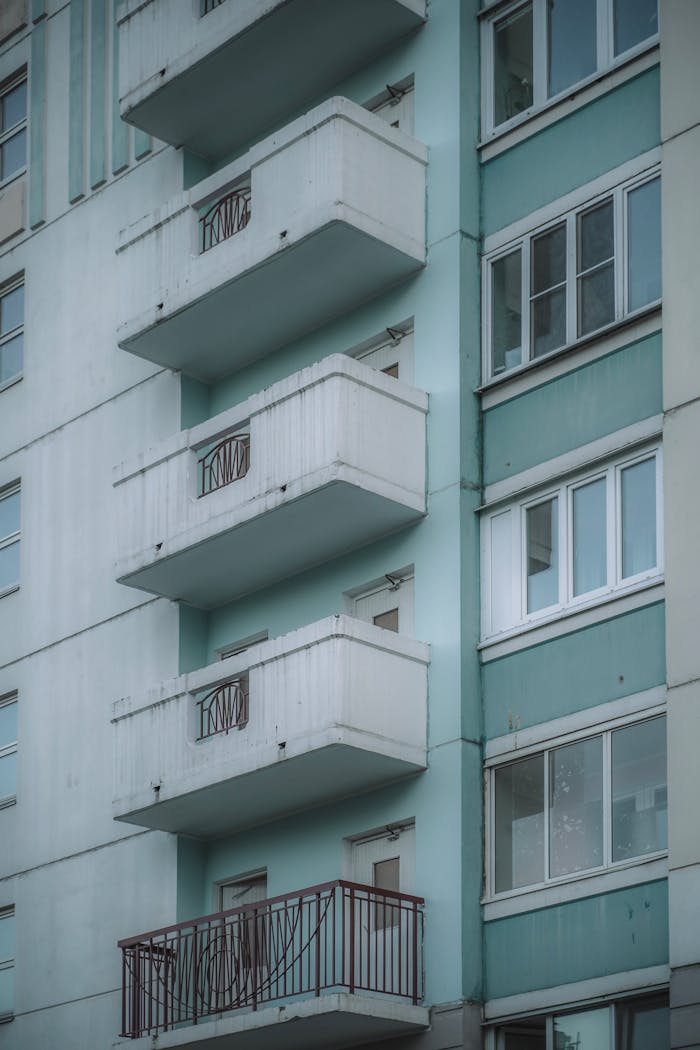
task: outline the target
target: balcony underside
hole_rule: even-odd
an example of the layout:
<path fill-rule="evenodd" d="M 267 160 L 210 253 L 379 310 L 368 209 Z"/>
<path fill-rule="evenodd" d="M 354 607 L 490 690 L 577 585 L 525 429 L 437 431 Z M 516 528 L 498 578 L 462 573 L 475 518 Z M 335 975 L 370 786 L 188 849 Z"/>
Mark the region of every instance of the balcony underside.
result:
<path fill-rule="evenodd" d="M 361 486 L 361 472 L 350 472 L 359 476 L 357 485 L 344 480 L 314 483 L 314 476 L 303 480 L 307 494 L 274 492 L 261 499 L 260 513 L 255 513 L 255 506 L 243 510 L 249 515 L 242 522 L 240 510 L 217 517 L 201 527 L 163 543 L 159 555 L 152 549 L 125 559 L 118 565 L 118 582 L 202 608 L 212 608 L 355 549 L 420 519 L 424 514 L 423 499 L 405 492 L 406 503 L 397 501 L 398 493 L 384 494 Z M 376 488 L 384 486 L 376 479 L 372 479 Z M 279 505 L 269 510 L 275 500 Z"/>
<path fill-rule="evenodd" d="M 250 27 L 194 62 L 186 52 L 159 76 L 160 70 L 121 100 L 122 116 L 133 125 L 172 145 L 183 146 L 206 158 L 224 158 L 274 128 L 313 99 L 324 96 L 353 71 L 366 64 L 406 34 L 424 24 L 420 14 L 393 0 L 296 0 L 280 4 L 266 17 L 260 18 Z M 205 30 L 217 20 L 225 31 L 231 20 L 225 4 L 203 19 L 197 29 Z"/>
<path fill-rule="evenodd" d="M 336 799 L 353 795 L 420 772 L 425 769 L 425 752 L 405 744 L 382 742 L 386 750 L 395 750 L 395 755 L 369 750 L 377 745 L 376 739 L 342 727 L 333 727 L 315 737 L 289 742 L 287 750 L 280 750 L 276 744 L 245 756 L 249 764 L 256 763 L 260 768 L 246 774 L 230 777 L 235 768 L 234 761 L 222 772 L 228 779 L 194 790 L 181 778 L 176 785 L 162 784 L 158 803 L 122 815 L 118 801 L 114 808 L 115 818 L 140 826 L 202 838 L 218 837 Z M 177 798 L 167 798 L 170 789 L 182 792 Z M 284 757 L 297 748 L 304 752 L 293 757 Z M 206 766 L 201 773 L 211 781 L 211 771 Z M 196 746 L 206 749 L 207 741 Z M 137 801 L 133 798 L 128 802 L 132 807 Z"/>
<path fill-rule="evenodd" d="M 214 289 L 187 291 L 191 298 L 187 303 L 166 301 L 120 327 L 118 338 L 120 347 L 162 366 L 180 370 L 206 383 L 236 370 L 315 329 L 402 280 L 422 267 L 422 261 L 344 222 L 334 222 L 269 257 L 263 264 L 226 279 L 227 241 L 211 250 L 221 254 L 220 282 Z"/>
<path fill-rule="evenodd" d="M 265 1007 L 254 1012 L 242 1013 L 157 1035 L 158 1048 L 224 1050 L 333 1050 L 380 1041 L 384 1039 L 417 1034 L 429 1027 L 429 1010 L 401 1000 L 360 994 L 332 993 L 308 999 Z M 146 1050 L 154 1045 L 150 1036 L 137 1039 L 121 1040 L 115 1045 L 130 1050 Z"/>

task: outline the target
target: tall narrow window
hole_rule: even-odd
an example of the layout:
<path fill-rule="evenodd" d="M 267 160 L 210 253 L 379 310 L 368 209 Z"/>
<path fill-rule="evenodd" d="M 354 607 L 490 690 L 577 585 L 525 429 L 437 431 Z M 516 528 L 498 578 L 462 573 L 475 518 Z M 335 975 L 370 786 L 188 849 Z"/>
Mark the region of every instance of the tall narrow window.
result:
<path fill-rule="evenodd" d="M 498 893 L 541 882 L 544 878 L 544 815 L 545 811 L 544 792 L 544 763 L 541 755 L 505 766 L 495 772 L 495 824 L 496 846 L 495 889 Z"/>
<path fill-rule="evenodd" d="M 606 482 L 603 477 L 595 481 L 574 488 L 572 493 L 573 565 L 573 597 L 604 587 L 607 579 L 607 525 L 606 502 Z"/>
<path fill-rule="evenodd" d="M 658 33 L 658 0 L 613 0 L 614 44 L 614 52 L 616 56 L 622 54 Z"/>
<path fill-rule="evenodd" d="M 665 719 L 657 719 L 615 731 L 612 735 L 612 861 L 620 861 L 665 849 L 667 845 L 666 733 Z"/>
<path fill-rule="evenodd" d="M 0 494 L 0 596 L 18 585 L 19 581 L 20 521 L 20 492 L 17 486 Z"/>
<path fill-rule="evenodd" d="M 23 171 L 26 167 L 27 129 L 27 84 L 25 77 L 16 80 L 0 91 L 0 183 L 8 180 Z"/>
<path fill-rule="evenodd" d="M 15 919 L 14 908 L 0 910 L 0 1018 L 8 1018 L 12 1016 L 14 1007 L 14 966 L 15 944 Z"/>
<path fill-rule="evenodd" d="M 602 736 L 555 749 L 550 755 L 550 877 L 556 877 L 600 866 L 603 862 L 603 765 Z"/>
<path fill-rule="evenodd" d="M 24 284 L 15 283 L 0 290 L 0 388 L 22 374 L 23 363 L 24 319 Z"/>
<path fill-rule="evenodd" d="M 615 315 L 614 211 L 612 197 L 597 206 L 578 215 L 577 260 L 578 333 L 580 337 L 613 322 Z"/>
<path fill-rule="evenodd" d="M 528 109 L 533 103 L 533 20 L 532 3 L 527 3 L 496 23 L 494 27 L 494 95 L 495 125 L 503 123 Z"/>
<path fill-rule="evenodd" d="M 596 0 L 548 0 L 547 11 L 548 50 L 549 54 L 548 95 L 553 96 L 595 72 L 597 61 Z"/>
<path fill-rule="evenodd" d="M 648 459 L 621 470 L 621 522 L 622 544 L 622 578 L 628 578 L 654 568 L 657 562 L 656 495 L 656 468 L 654 459 Z"/>
<path fill-rule="evenodd" d="M 554 1046 L 559 1050 L 612 1050 L 611 1035 L 610 1011 L 608 1006 L 599 1009 L 558 1016 L 554 1018 Z"/>
<path fill-rule="evenodd" d="M 528 509 L 526 517 L 527 571 L 527 612 L 531 613 L 555 604 L 558 600 L 559 589 L 558 576 L 558 499 L 554 498 Z"/>
<path fill-rule="evenodd" d="M 629 191 L 627 196 L 628 234 L 628 311 L 632 311 L 661 299 L 661 206 L 660 179 L 656 177 Z"/>
<path fill-rule="evenodd" d="M 531 340 L 533 356 L 538 357 L 566 344 L 566 224 L 562 223 L 532 240 L 531 287 L 531 299 L 532 329 Z"/>
<path fill-rule="evenodd" d="M 16 795 L 17 765 L 17 712 L 18 708 L 16 694 L 0 698 L 0 809 L 15 801 Z"/>
<path fill-rule="evenodd" d="M 492 268 L 492 324 L 493 328 L 492 351 L 492 365 L 494 375 L 522 364 L 522 253 L 519 249 L 494 261 Z"/>

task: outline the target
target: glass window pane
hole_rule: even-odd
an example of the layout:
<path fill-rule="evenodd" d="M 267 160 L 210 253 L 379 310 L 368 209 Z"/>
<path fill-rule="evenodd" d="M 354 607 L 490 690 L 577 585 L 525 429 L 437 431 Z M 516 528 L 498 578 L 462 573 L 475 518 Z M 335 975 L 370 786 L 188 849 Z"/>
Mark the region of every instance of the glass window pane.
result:
<path fill-rule="evenodd" d="M 667 783 L 666 760 L 666 718 L 659 718 L 615 731 L 612 735 L 612 804 L 613 860 L 618 861 L 665 849 L 667 844 Z"/>
<path fill-rule="evenodd" d="M 17 752 L 0 757 L 0 801 L 4 800 L 16 795 L 17 761 Z"/>
<path fill-rule="evenodd" d="M 544 761 L 541 755 L 497 769 L 495 776 L 495 892 L 502 892 L 519 887 L 539 883 L 544 880 Z"/>
<path fill-rule="evenodd" d="M 602 737 L 595 737 L 553 750 L 550 755 L 550 876 L 555 877 L 599 866 L 603 863 Z"/>
<path fill-rule="evenodd" d="M 558 581 L 558 499 L 554 498 L 527 510 L 526 518 L 527 568 L 527 609 L 528 613 L 553 605 L 558 601 L 559 592 Z"/>
<path fill-rule="evenodd" d="M 548 0 L 548 30 L 549 72 L 548 93 L 550 97 L 555 95 L 596 71 L 597 65 L 596 14 L 596 0 Z"/>
<path fill-rule="evenodd" d="M 4 383 L 21 373 L 23 365 L 23 334 L 21 333 L 0 347 L 0 383 Z"/>
<path fill-rule="evenodd" d="M 0 706 L 0 749 L 17 742 L 17 714 L 18 708 L 17 701 Z"/>
<path fill-rule="evenodd" d="M 656 506 L 656 459 L 650 459 L 624 469 L 621 473 L 622 523 L 622 578 L 627 578 L 655 567 L 657 563 Z"/>
<path fill-rule="evenodd" d="M 0 540 L 19 531 L 20 527 L 20 492 L 16 491 L 4 498 L 0 497 Z"/>
<path fill-rule="evenodd" d="M 670 1050 L 670 1018 L 668 1002 L 655 996 L 655 998 L 618 1005 L 616 1009 L 617 1019 L 617 1045 L 620 1050 Z"/>
<path fill-rule="evenodd" d="M 496 1044 L 496 1050 L 546 1050 L 546 1022 L 544 1017 L 530 1019 L 524 1019 L 512 1022 L 503 1027 L 498 1029 L 498 1036 Z"/>
<path fill-rule="evenodd" d="M 532 301 L 532 356 L 536 358 L 565 345 L 566 341 L 566 303 L 565 290 L 562 288 L 554 292 L 542 296 Z"/>
<path fill-rule="evenodd" d="M 632 191 L 627 195 L 628 221 L 628 310 L 633 311 L 661 298 L 661 222 L 660 179 L 656 178 Z"/>
<path fill-rule="evenodd" d="M 20 286 L 7 293 L 0 298 L 0 335 L 4 335 L 10 331 L 23 323 L 24 309 L 24 285 Z"/>
<path fill-rule="evenodd" d="M 490 566 L 491 586 L 491 631 L 497 631 L 513 626 L 514 618 L 512 606 L 512 526 L 511 511 L 506 511 L 493 517 L 490 522 L 491 534 L 491 562 Z"/>
<path fill-rule="evenodd" d="M 575 1014 L 554 1017 L 554 1050 L 612 1050 L 611 1037 L 610 1006 L 600 1009 L 587 1011 Z"/>
<path fill-rule="evenodd" d="M 512 14 L 495 23 L 494 28 L 494 124 L 499 125 L 526 110 L 533 104 L 533 59 L 532 4 L 528 3 Z"/>
<path fill-rule="evenodd" d="M 6 1016 L 12 1014 L 14 1003 L 14 969 L 10 968 L 5 970 L 0 970 L 0 1016 Z"/>
<path fill-rule="evenodd" d="M 658 0 L 614 0 L 614 51 L 616 56 L 621 54 L 650 37 L 658 33 Z"/>
<path fill-rule="evenodd" d="M 578 216 L 578 244 L 577 248 L 578 272 L 580 273 L 610 259 L 614 256 L 614 215 L 612 198 L 595 207 L 583 213 Z"/>
<path fill-rule="evenodd" d="M 614 263 L 610 263 L 591 272 L 579 279 L 578 293 L 579 297 L 579 313 L 578 334 L 582 336 L 614 321 L 615 311 Z"/>
<path fill-rule="evenodd" d="M 604 478 L 573 490 L 573 594 L 577 596 L 604 586 L 607 580 L 606 503 L 606 483 Z"/>
<path fill-rule="evenodd" d="M 553 288 L 566 281 L 566 227 L 563 223 L 532 240 L 532 281 L 531 294 L 535 295 Z"/>
<path fill-rule="evenodd" d="M 0 961 L 6 961 L 15 957 L 15 917 L 14 912 L 8 912 L 4 916 L 0 915 Z"/>
<path fill-rule="evenodd" d="M 2 96 L 2 132 L 6 132 L 12 127 L 27 117 L 27 82 L 24 81 Z"/>
<path fill-rule="evenodd" d="M 26 130 L 23 129 L 5 142 L 0 149 L 0 179 L 5 180 L 25 167 L 26 161 Z"/>
<path fill-rule="evenodd" d="M 384 629 L 396 632 L 399 632 L 399 611 L 397 607 L 393 609 L 373 616 L 373 624 Z"/>
<path fill-rule="evenodd" d="M 0 592 L 1 592 L 15 585 L 19 582 L 19 555 L 20 543 L 18 541 L 0 550 Z"/>
<path fill-rule="evenodd" d="M 522 361 L 522 262 L 520 249 L 495 261 L 491 268 L 492 290 L 492 369 L 494 375 L 520 365 Z"/>

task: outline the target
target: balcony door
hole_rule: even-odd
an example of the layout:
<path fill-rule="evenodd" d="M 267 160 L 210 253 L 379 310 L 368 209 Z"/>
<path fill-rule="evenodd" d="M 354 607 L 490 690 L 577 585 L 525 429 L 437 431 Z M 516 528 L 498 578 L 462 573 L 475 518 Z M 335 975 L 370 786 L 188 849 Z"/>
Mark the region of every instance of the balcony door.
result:
<path fill-rule="evenodd" d="M 388 577 L 382 584 L 355 596 L 353 604 L 353 615 L 357 618 L 388 630 L 412 636 L 414 631 L 414 620 L 413 577 Z"/>
<path fill-rule="evenodd" d="M 220 1009 L 225 1010 L 238 1008 L 266 998 L 269 966 L 269 917 L 264 911 L 255 911 L 254 906 L 267 898 L 267 873 L 259 873 L 245 878 L 219 884 L 218 889 L 220 911 L 250 907 L 250 911 L 246 910 L 237 913 L 226 923 L 225 958 L 219 961 L 217 972 L 219 989 Z"/>
<path fill-rule="evenodd" d="M 360 893 L 355 903 L 355 935 L 354 968 L 356 985 L 385 994 L 408 994 L 415 976 L 413 971 L 414 959 L 412 948 L 416 919 L 410 908 L 390 896 Z M 352 880 L 362 885 L 382 890 L 411 894 L 415 893 L 415 829 L 412 824 L 352 843 Z"/>

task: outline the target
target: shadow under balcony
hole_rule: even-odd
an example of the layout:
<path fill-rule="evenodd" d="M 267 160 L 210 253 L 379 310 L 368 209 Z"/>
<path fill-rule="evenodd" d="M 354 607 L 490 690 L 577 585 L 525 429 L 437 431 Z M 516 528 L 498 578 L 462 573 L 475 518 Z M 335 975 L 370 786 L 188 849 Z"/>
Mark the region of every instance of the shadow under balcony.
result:
<path fill-rule="evenodd" d="M 122 232 L 118 248 L 121 302 L 128 303 L 131 315 L 118 328 L 118 343 L 126 351 L 208 382 L 232 372 L 315 329 L 417 272 L 425 263 L 425 199 L 426 147 L 368 111 L 342 98 L 332 98 L 249 150 L 239 159 Z"/>
<path fill-rule="evenodd" d="M 366 64 L 425 21 L 425 0 L 280 0 L 127 0 L 119 9 L 119 89 L 121 117 L 159 139 L 211 159 L 223 158 L 264 134 L 312 101 L 325 95 L 358 68 Z"/>
<path fill-rule="evenodd" d="M 117 564 L 117 579 L 128 585 L 202 608 L 211 608 L 300 572 L 420 520 L 426 510 L 426 429 L 427 395 L 344 355 L 331 355 L 191 430 L 184 431 L 115 471 L 121 557 Z"/>
<path fill-rule="evenodd" d="M 155 1045 L 165 1048 L 209 1047 L 216 1050 L 329 1050 L 419 1033 L 429 1026 L 429 1010 L 422 1006 L 423 898 L 342 881 L 335 881 L 119 941 L 123 961 L 122 1034 L 130 1042 L 115 1044 L 140 1050 Z"/>
<path fill-rule="evenodd" d="M 113 817 L 136 825 L 205 838 L 218 836 L 419 773 L 426 768 L 428 645 L 341 614 L 251 647 L 243 653 L 166 682 L 141 697 L 123 699 L 113 704 L 114 784 Z"/>

